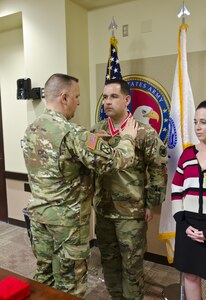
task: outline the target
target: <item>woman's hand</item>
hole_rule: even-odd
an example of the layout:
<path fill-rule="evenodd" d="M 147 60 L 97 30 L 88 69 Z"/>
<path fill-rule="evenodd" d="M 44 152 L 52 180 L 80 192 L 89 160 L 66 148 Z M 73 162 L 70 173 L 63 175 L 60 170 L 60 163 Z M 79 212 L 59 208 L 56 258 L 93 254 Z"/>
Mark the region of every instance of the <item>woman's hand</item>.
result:
<path fill-rule="evenodd" d="M 186 232 L 187 236 L 191 238 L 192 240 L 202 243 L 204 243 L 205 239 L 204 234 L 203 236 L 203 231 L 199 231 L 199 230 L 191 226 L 189 226 L 186 230 Z"/>

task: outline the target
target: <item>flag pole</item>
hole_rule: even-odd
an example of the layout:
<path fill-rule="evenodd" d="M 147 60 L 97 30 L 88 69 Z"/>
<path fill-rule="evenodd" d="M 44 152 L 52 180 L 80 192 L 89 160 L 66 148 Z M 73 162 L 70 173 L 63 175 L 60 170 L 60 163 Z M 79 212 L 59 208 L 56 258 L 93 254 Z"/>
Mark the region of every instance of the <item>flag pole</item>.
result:
<path fill-rule="evenodd" d="M 184 283 L 184 277 L 182 272 L 180 272 L 180 284 L 172 284 L 164 288 L 162 295 L 163 293 L 163 296 L 164 300 L 173 299 L 185 300 Z M 182 18 L 182 25 L 185 25 L 185 17 L 190 15 L 190 13 L 186 7 L 184 1 L 182 7 L 177 16 L 179 17 L 177 18 Z M 184 150 L 184 146 L 183 144 L 183 148 Z"/>
<path fill-rule="evenodd" d="M 110 40 L 110 45 L 112 48 L 112 43 L 115 43 L 115 37 L 114 30 L 117 29 L 117 25 L 115 21 L 114 16 L 113 16 L 110 24 L 108 28 L 108 30 L 111 30 L 112 32 L 112 34 Z M 111 66 L 111 62 L 110 60 L 108 67 L 108 75 L 110 80 L 111 78 L 111 73 L 110 75 L 111 71 L 110 73 Z"/>
<path fill-rule="evenodd" d="M 117 30 L 117 25 L 114 19 L 114 17 L 113 16 L 111 22 L 108 28 L 108 29 L 112 31 L 109 42 L 110 47 L 109 48 L 109 54 L 106 71 L 105 78 L 105 82 L 112 79 L 118 78 L 118 79 L 122 78 L 121 71 L 121 69 L 118 56 L 118 42 L 116 38 L 114 32 L 116 28 Z M 95 121 L 99 121 L 104 119 L 107 118 L 107 117 L 104 111 L 103 100 L 102 94 L 99 100 L 99 101 L 98 107 L 100 107 L 99 112 L 99 117 L 96 111 Z"/>
<path fill-rule="evenodd" d="M 178 18 L 182 18 L 182 24 L 185 24 L 185 16 L 189 16 L 190 14 L 190 13 L 186 7 L 184 2 L 183 0 L 183 5 L 179 13 L 178 14 Z M 184 300 L 185 299 L 184 284 L 184 280 L 183 276 L 184 277 L 182 272 L 180 272 L 180 300 Z"/>

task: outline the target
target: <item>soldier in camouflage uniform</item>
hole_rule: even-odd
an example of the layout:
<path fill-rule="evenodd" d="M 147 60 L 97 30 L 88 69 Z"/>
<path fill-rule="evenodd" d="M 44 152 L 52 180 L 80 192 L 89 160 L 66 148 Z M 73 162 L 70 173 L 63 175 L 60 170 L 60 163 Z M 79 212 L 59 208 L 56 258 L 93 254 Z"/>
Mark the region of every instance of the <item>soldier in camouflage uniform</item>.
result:
<path fill-rule="evenodd" d="M 137 137 L 135 141 L 136 153 L 135 164 L 127 169 L 114 171 L 112 174 L 95 175 L 96 179 L 94 202 L 94 206 L 96 214 L 96 232 L 98 245 L 100 249 L 105 281 L 107 288 L 113 299 L 141 300 L 144 296 L 143 256 L 146 249 L 146 242 L 147 222 L 152 219 L 152 208 L 162 203 L 165 198 L 166 181 L 167 177 L 166 172 L 166 149 L 156 132 L 150 125 L 139 123 Z M 102 120 L 94 126 L 93 131 L 98 133 L 104 136 L 110 146 L 116 147 L 121 140 L 118 129 L 123 128 L 132 115 L 128 112 L 127 107 L 130 102 L 130 88 L 126 81 L 118 79 L 114 79 L 107 82 L 104 88 L 103 95 L 104 109 L 109 119 Z"/>
<path fill-rule="evenodd" d="M 37 260 L 37 269 L 34 278 L 38 281 L 75 295 L 81 296 L 85 295 L 87 271 L 86 259 L 89 251 L 89 224 L 91 204 L 93 193 L 93 182 L 91 174 L 95 171 L 99 174 L 130 166 L 134 160 L 134 142 L 137 132 L 137 124 L 133 119 L 122 134 L 122 142 L 113 150 L 107 143 L 96 135 L 87 131 L 82 127 L 70 122 L 79 103 L 79 86 L 77 78 L 62 74 L 54 74 L 47 81 L 45 85 L 46 111 L 32 123 L 26 130 L 22 144 L 25 161 L 28 173 L 32 196 L 27 208 L 30 215 L 32 239 L 32 247 Z"/>

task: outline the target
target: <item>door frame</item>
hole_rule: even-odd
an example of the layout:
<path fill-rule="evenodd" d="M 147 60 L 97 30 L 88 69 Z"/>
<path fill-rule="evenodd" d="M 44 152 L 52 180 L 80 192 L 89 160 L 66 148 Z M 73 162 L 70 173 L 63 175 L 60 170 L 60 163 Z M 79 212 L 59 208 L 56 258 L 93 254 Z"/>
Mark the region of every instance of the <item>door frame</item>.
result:
<path fill-rule="evenodd" d="M 1 96 L 1 88 L 0 91 L 0 196 L 0 221 L 8 222 L 8 213 L 7 198 L 6 185 L 5 168 L 5 164 L 4 147 L 3 130 L 2 119 L 2 115 Z"/>

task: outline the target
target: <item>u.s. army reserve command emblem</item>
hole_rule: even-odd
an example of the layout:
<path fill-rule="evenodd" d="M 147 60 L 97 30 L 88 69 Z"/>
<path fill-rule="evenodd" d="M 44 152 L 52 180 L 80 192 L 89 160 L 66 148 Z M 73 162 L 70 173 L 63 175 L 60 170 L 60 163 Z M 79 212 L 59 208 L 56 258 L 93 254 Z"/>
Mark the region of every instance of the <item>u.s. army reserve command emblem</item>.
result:
<path fill-rule="evenodd" d="M 139 75 L 127 75 L 122 78 L 128 82 L 131 90 L 131 102 L 128 108 L 132 112 L 133 116 L 143 123 L 151 125 L 157 132 L 164 143 L 168 142 L 167 141 L 167 135 L 169 123 L 169 118 L 170 104 L 171 102 L 170 97 L 164 87 L 153 79 L 145 76 Z M 106 117 L 103 107 L 102 103 L 103 99 L 101 96 L 98 102 L 96 110 L 96 122 L 100 121 Z"/>

